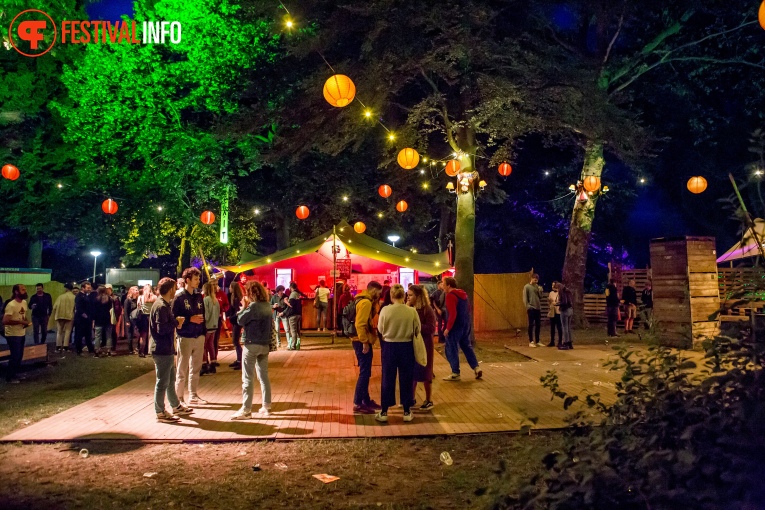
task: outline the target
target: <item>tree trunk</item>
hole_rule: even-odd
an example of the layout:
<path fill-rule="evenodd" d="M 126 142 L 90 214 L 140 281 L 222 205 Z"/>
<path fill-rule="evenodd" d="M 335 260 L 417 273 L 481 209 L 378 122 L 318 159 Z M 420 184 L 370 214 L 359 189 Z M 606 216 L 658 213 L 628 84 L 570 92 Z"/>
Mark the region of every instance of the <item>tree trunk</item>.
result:
<path fill-rule="evenodd" d="M 30 241 L 29 246 L 28 256 L 27 267 L 32 268 L 42 268 L 42 253 L 43 245 L 42 240 L 36 240 Z"/>
<path fill-rule="evenodd" d="M 442 204 L 440 210 L 439 232 L 437 241 L 439 253 L 443 252 L 446 248 L 448 244 L 448 238 L 451 216 L 451 208 L 446 204 Z"/>
<path fill-rule="evenodd" d="M 588 251 L 598 194 L 594 193 L 586 202 L 576 201 L 573 210 L 567 244 L 562 278 L 564 285 L 573 293 L 574 307 L 574 322 L 579 327 L 584 327 L 588 325 L 584 310 L 584 284 Z M 582 172 L 582 178 L 592 175 L 600 177 L 604 168 L 603 149 L 603 144 L 599 141 L 588 142 L 585 151 L 585 157 Z"/>
<path fill-rule="evenodd" d="M 289 224 L 285 217 L 280 212 L 276 216 L 275 225 L 276 243 L 276 247 L 277 251 L 290 247 L 290 241 Z"/>
<path fill-rule="evenodd" d="M 190 241 L 185 231 L 180 243 L 180 252 L 178 262 L 177 273 L 177 277 L 180 278 L 182 274 L 184 269 L 190 267 L 191 263 L 191 250 Z"/>

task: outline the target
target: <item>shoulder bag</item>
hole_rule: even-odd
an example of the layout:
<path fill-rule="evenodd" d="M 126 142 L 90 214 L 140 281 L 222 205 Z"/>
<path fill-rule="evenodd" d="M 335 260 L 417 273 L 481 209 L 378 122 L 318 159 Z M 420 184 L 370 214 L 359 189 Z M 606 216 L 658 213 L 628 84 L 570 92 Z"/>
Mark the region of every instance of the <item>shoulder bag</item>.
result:
<path fill-rule="evenodd" d="M 415 360 L 419 365 L 423 367 L 427 365 L 427 354 L 426 349 L 423 338 L 421 332 L 417 332 L 413 337 L 413 346 L 414 350 Z M 416 310 L 412 309 L 417 314 Z"/>

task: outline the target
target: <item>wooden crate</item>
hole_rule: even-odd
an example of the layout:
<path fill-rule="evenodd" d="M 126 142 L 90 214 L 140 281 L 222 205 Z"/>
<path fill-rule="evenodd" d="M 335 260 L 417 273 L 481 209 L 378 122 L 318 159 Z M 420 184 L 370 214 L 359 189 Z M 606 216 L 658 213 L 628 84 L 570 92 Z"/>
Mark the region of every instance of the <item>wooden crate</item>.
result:
<path fill-rule="evenodd" d="M 661 341 L 673 346 L 688 348 L 707 337 L 712 336 L 718 332 L 718 322 L 713 316 L 719 309 L 720 301 L 718 276 L 716 262 L 715 239 L 710 237 L 689 237 L 655 239 L 651 241 L 650 249 L 653 280 L 654 316 Z"/>

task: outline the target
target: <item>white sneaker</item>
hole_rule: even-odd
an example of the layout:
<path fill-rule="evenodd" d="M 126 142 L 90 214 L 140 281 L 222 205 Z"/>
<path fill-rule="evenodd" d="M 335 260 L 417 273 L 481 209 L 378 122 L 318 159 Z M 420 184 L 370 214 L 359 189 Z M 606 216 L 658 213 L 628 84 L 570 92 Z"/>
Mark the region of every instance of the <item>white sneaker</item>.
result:
<path fill-rule="evenodd" d="M 453 373 L 448 376 L 443 378 L 444 381 L 459 381 L 461 378 L 461 376 L 462 375 Z"/>
<path fill-rule="evenodd" d="M 161 423 L 177 423 L 180 419 L 179 417 L 173 414 L 166 411 L 161 412 L 157 414 L 157 421 Z"/>
<path fill-rule="evenodd" d="M 382 411 L 378 411 L 374 416 L 375 420 L 381 422 L 386 423 L 388 422 L 388 418 L 387 413 L 383 415 Z"/>
<path fill-rule="evenodd" d="M 265 416 L 269 416 L 271 413 L 271 409 L 264 406 L 259 409 L 258 413 Z"/>
<path fill-rule="evenodd" d="M 193 409 L 189 408 L 189 407 L 182 403 L 178 403 L 180 405 L 172 409 L 173 413 L 174 414 L 178 416 L 188 415 L 194 412 Z"/>
<path fill-rule="evenodd" d="M 403 420 L 405 422 L 411 422 L 413 419 L 413 415 L 410 410 L 410 412 L 408 413 L 404 413 Z"/>
<path fill-rule="evenodd" d="M 530 342 L 529 347 L 536 348 L 537 346 L 537 344 L 533 342 Z"/>
<path fill-rule="evenodd" d="M 197 395 L 192 395 L 189 400 L 189 404 L 196 405 L 204 405 L 209 403 L 209 402 L 201 398 Z"/>
<path fill-rule="evenodd" d="M 242 409 L 238 411 L 229 418 L 232 420 L 248 420 L 252 418 L 251 412 L 246 412 Z"/>

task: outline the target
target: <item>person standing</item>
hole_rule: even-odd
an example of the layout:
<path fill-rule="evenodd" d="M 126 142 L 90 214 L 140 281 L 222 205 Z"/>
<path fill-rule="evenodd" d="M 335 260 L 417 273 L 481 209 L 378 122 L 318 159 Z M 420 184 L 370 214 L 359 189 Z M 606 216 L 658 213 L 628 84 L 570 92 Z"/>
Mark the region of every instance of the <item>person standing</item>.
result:
<path fill-rule="evenodd" d="M 6 374 L 6 382 L 17 385 L 20 381 L 17 376 L 23 357 L 25 341 L 26 328 L 32 324 L 26 317 L 28 309 L 26 287 L 22 284 L 15 284 L 12 289 L 12 297 L 5 306 L 3 316 L 4 333 L 9 347 L 10 353 L 9 363 Z"/>
<path fill-rule="evenodd" d="M 445 301 L 446 293 L 444 287 L 443 280 L 439 280 L 437 284 L 437 288 L 431 297 L 431 302 L 437 318 L 438 336 L 438 340 L 441 344 L 445 343 L 444 330 L 448 319 L 446 310 Z"/>
<path fill-rule="evenodd" d="M 219 304 L 216 295 L 218 287 L 216 281 L 213 280 L 206 282 L 203 288 L 203 300 L 205 316 L 205 326 L 206 330 L 205 334 L 204 355 L 200 375 L 211 374 L 216 373 L 216 368 L 213 363 L 215 360 L 215 337 L 218 329 L 220 318 L 220 313 Z"/>
<path fill-rule="evenodd" d="M 113 355 L 112 322 L 112 317 L 113 303 L 107 292 L 106 286 L 100 286 L 97 291 L 97 295 L 93 317 L 95 328 L 95 342 L 97 351 L 103 354 L 104 345 L 106 347 L 106 353 L 109 357 Z"/>
<path fill-rule="evenodd" d="M 158 284 L 159 298 L 153 302 L 149 316 L 149 328 L 151 335 L 151 344 L 150 351 L 155 365 L 156 381 L 154 395 L 155 410 L 158 422 L 167 423 L 179 422 L 179 416 L 192 414 L 193 410 L 181 403 L 176 393 L 174 384 L 176 376 L 175 359 L 175 331 L 183 324 L 184 318 L 176 319 L 172 313 L 171 302 L 175 296 L 176 284 L 174 280 L 166 277 L 161 279 Z M 164 406 L 165 395 L 171 406 L 172 412 L 168 413 Z"/>
<path fill-rule="evenodd" d="M 523 287 L 523 302 L 527 311 L 528 321 L 528 335 L 530 347 L 538 347 L 540 340 L 541 318 L 541 308 L 542 288 L 538 285 L 539 279 L 539 274 L 532 274 L 530 282 Z"/>
<path fill-rule="evenodd" d="M 380 299 L 381 308 L 391 303 L 389 294 L 391 289 L 390 284 L 391 284 L 390 280 L 386 279 L 383 283 Z"/>
<path fill-rule="evenodd" d="M 176 284 L 177 282 L 177 289 L 175 295 L 178 296 L 182 294 L 185 289 L 186 285 L 184 278 L 178 278 Z"/>
<path fill-rule="evenodd" d="M 546 347 L 555 347 L 555 333 L 557 327 L 558 335 L 558 345 L 560 346 L 563 342 L 563 338 L 561 322 L 561 312 L 559 307 L 556 303 L 558 302 L 560 283 L 553 280 L 551 292 L 548 295 L 548 310 L 547 317 L 550 319 L 551 335 L 550 343 Z"/>
<path fill-rule="evenodd" d="M 379 300 L 383 289 L 378 281 L 369 281 L 366 290 L 358 294 L 353 301 L 353 313 L 346 317 L 349 323 L 349 328 L 346 332 L 351 339 L 359 368 L 359 373 L 353 399 L 355 413 L 373 413 L 382 407 L 369 397 L 369 388 L 373 359 L 373 347 L 377 339 L 377 331 L 374 325 L 377 321 L 377 317 L 379 313 Z"/>
<path fill-rule="evenodd" d="M 118 331 L 118 326 L 122 317 L 122 302 L 118 295 L 114 293 L 112 284 L 105 284 L 107 294 L 112 301 L 112 307 L 113 313 L 111 318 L 112 322 L 112 332 L 111 337 L 113 340 L 114 350 L 116 353 L 119 336 Z"/>
<path fill-rule="evenodd" d="M 261 406 L 259 412 L 262 416 L 268 416 L 271 411 L 271 390 L 268 372 L 268 359 L 272 334 L 274 329 L 274 325 L 268 292 L 262 284 L 256 281 L 247 283 L 247 291 L 237 318 L 239 324 L 244 328 L 243 333 L 244 349 L 242 367 L 242 407 L 230 419 L 235 420 L 246 420 L 251 418 L 251 412 L 254 393 L 254 376 L 256 375 L 261 388 Z"/>
<path fill-rule="evenodd" d="M 625 334 L 634 334 L 633 327 L 634 320 L 637 315 L 637 293 L 635 287 L 635 280 L 629 280 L 628 285 L 623 288 L 622 295 L 622 299 L 624 303 L 626 316 L 625 321 Z"/>
<path fill-rule="evenodd" d="M 617 337 L 617 322 L 619 318 L 619 307 L 620 301 L 617 288 L 613 279 L 611 279 L 605 289 L 606 299 L 607 323 L 607 332 L 609 337 Z"/>
<path fill-rule="evenodd" d="M 220 337 L 223 330 L 226 326 L 224 313 L 228 310 L 229 304 L 228 298 L 224 290 L 218 284 L 217 279 L 214 280 L 216 292 L 214 296 L 218 303 L 219 316 L 218 321 L 218 326 L 215 332 L 214 339 L 214 345 L 213 358 L 210 363 L 215 367 L 219 366 L 218 360 L 219 344 Z"/>
<path fill-rule="evenodd" d="M 90 296 L 92 289 L 90 282 L 83 282 L 81 291 L 75 298 L 75 349 L 78 356 L 82 356 L 83 344 L 83 339 L 91 356 L 98 357 L 98 353 L 96 352 L 93 344 L 92 335 L 93 331 L 92 327 L 93 307 Z"/>
<path fill-rule="evenodd" d="M 178 347 L 176 391 L 180 401 L 185 403 L 185 394 L 189 391 L 189 404 L 208 404 L 205 400 L 199 397 L 198 389 L 203 356 L 205 337 L 205 312 L 202 294 L 194 292 L 199 288 L 201 273 L 196 267 L 191 267 L 184 270 L 182 275 L 186 285 L 184 291 L 173 300 L 172 309 L 174 317 L 183 317 L 184 321 L 178 330 Z"/>
<path fill-rule="evenodd" d="M 290 284 L 290 292 L 288 300 L 285 302 L 289 308 L 288 315 L 290 333 L 288 339 L 288 350 L 300 350 L 300 345 L 301 341 L 300 336 L 302 321 L 302 297 L 306 297 L 299 289 L 296 282 Z"/>
<path fill-rule="evenodd" d="M 326 286 L 325 280 L 320 280 L 319 285 L 316 289 L 315 306 L 316 304 L 316 319 L 318 331 L 325 331 L 327 323 L 327 314 L 329 303 L 330 290 Z"/>
<path fill-rule="evenodd" d="M 128 289 L 127 294 L 123 302 L 123 310 L 122 312 L 124 324 L 124 334 L 128 341 L 129 354 L 135 354 L 134 345 L 133 343 L 135 334 L 137 333 L 137 327 L 136 322 L 138 290 L 138 286 L 133 286 Z M 135 346 L 140 348 L 140 345 Z"/>
<path fill-rule="evenodd" d="M 44 287 L 41 282 L 36 285 L 36 292 L 29 300 L 29 308 L 32 313 L 33 336 L 35 345 L 40 344 L 45 344 L 47 341 L 48 322 L 52 313 L 53 304 L 51 294 L 44 292 Z"/>
<path fill-rule="evenodd" d="M 282 323 L 284 328 L 286 343 L 289 343 L 290 331 L 289 320 L 285 313 L 287 306 L 285 303 L 285 292 L 284 286 L 278 285 L 275 290 L 275 292 L 270 298 L 270 305 L 272 309 L 272 316 L 274 321 L 274 325 L 277 338 L 277 348 L 281 348 L 281 337 L 279 324 Z"/>
<path fill-rule="evenodd" d="M 69 348 L 69 343 L 73 327 L 75 306 L 75 297 L 72 292 L 73 286 L 70 282 L 64 285 L 65 292 L 58 297 L 53 307 L 52 314 L 56 323 L 56 352 L 66 352 Z"/>
<path fill-rule="evenodd" d="M 142 290 L 142 293 L 137 300 L 136 323 L 139 336 L 138 348 L 139 350 L 139 357 L 145 357 L 148 353 L 149 319 L 151 308 L 156 298 L 151 284 L 145 284 Z"/>
<path fill-rule="evenodd" d="M 428 297 L 428 294 L 422 286 L 418 285 L 412 285 L 407 292 L 407 305 L 414 308 L 418 314 L 421 326 L 421 333 L 425 346 L 427 357 L 427 362 L 425 367 L 418 364 L 414 365 L 413 399 L 415 395 L 417 383 L 422 381 L 425 391 L 425 400 L 419 410 L 427 410 L 433 408 L 432 395 L 432 389 L 434 354 L 434 335 L 436 331 L 436 317 Z"/>
<path fill-rule="evenodd" d="M 653 305 L 652 284 L 651 280 L 647 280 L 644 288 L 641 294 L 641 300 L 643 307 L 644 321 L 644 325 L 645 329 L 649 329 L 652 325 L 653 309 Z"/>
<path fill-rule="evenodd" d="M 241 340 L 242 328 L 237 321 L 237 315 L 241 308 L 241 303 L 243 296 L 242 288 L 239 282 L 233 281 L 230 286 L 228 299 L 229 307 L 227 314 L 232 326 L 232 339 L 236 354 L 236 360 L 228 366 L 235 370 L 241 370 L 242 351 Z"/>
<path fill-rule="evenodd" d="M 459 350 L 462 350 L 469 365 L 474 371 L 476 380 L 482 378 L 482 372 L 471 343 L 471 336 L 472 324 L 466 291 L 457 288 L 456 280 L 452 277 L 445 277 L 444 282 L 446 294 L 446 301 L 448 320 L 445 331 L 446 345 L 445 349 L 447 359 L 451 367 L 452 373 L 443 380 L 448 381 L 459 381 L 461 377 L 459 365 Z M 537 336 L 539 331 L 537 328 Z"/>
<path fill-rule="evenodd" d="M 349 284 L 343 284 L 341 294 L 337 300 L 337 311 L 336 315 L 338 324 L 335 325 L 335 329 L 339 334 L 344 336 L 346 327 L 344 324 L 345 319 L 343 312 L 345 308 L 353 299 Z"/>
<path fill-rule="evenodd" d="M 414 384 L 413 375 L 416 362 L 414 354 L 413 341 L 414 336 L 420 333 L 421 325 L 417 312 L 412 308 L 404 304 L 406 294 L 404 288 L 399 284 L 394 284 L 390 290 L 391 305 L 381 309 L 378 324 L 378 331 L 382 338 L 381 346 L 382 354 L 382 376 L 381 409 L 375 416 L 375 420 L 382 422 L 388 422 L 388 409 L 396 404 L 395 390 L 397 373 L 398 379 L 400 399 L 404 412 L 403 421 L 408 422 L 412 421 L 413 417 L 411 410 L 414 400 L 413 392 Z"/>
<path fill-rule="evenodd" d="M 572 336 L 573 301 L 573 296 L 570 290 L 563 284 L 558 285 L 559 291 L 556 299 L 557 307 L 560 311 L 560 315 L 562 328 L 562 335 L 559 340 L 558 349 L 564 350 L 567 349 L 573 349 Z"/>

